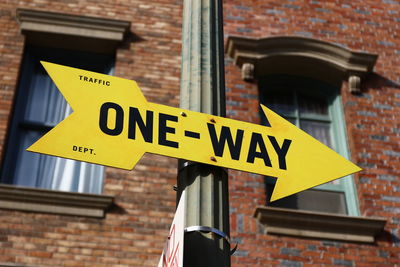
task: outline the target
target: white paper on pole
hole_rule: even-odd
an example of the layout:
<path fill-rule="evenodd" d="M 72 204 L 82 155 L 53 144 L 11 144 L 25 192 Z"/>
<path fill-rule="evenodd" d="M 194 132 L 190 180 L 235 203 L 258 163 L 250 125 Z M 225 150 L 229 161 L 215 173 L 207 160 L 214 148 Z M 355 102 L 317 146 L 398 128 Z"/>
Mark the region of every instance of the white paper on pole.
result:
<path fill-rule="evenodd" d="M 158 267 L 183 267 L 183 252 L 184 238 L 185 216 L 185 191 L 183 191 L 174 217 L 166 243 L 159 262 Z"/>

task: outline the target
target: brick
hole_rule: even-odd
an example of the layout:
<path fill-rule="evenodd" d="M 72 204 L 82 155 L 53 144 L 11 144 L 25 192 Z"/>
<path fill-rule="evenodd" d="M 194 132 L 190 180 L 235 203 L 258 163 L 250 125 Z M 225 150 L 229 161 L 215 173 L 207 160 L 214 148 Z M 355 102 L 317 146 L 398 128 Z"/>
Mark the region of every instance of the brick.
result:
<path fill-rule="evenodd" d="M 303 263 L 301 262 L 292 261 L 288 260 L 282 260 L 281 262 L 281 266 L 294 267 L 302 267 L 303 265 Z"/>
<path fill-rule="evenodd" d="M 389 136 L 377 135 L 372 135 L 369 137 L 373 140 L 383 141 L 387 141 L 388 137 Z"/>
<path fill-rule="evenodd" d="M 346 260 L 338 259 L 334 259 L 333 262 L 333 264 L 339 266 L 343 266 L 350 267 L 355 266 L 354 263 L 354 262 Z"/>
<path fill-rule="evenodd" d="M 290 255 L 299 256 L 300 254 L 300 250 L 296 249 L 286 248 L 281 248 L 280 253 L 284 254 L 285 255 Z"/>
<path fill-rule="evenodd" d="M 318 12 L 329 13 L 333 12 L 329 9 L 325 8 L 317 8 L 315 10 Z"/>
<path fill-rule="evenodd" d="M 393 175 L 384 174 L 380 174 L 379 176 L 378 174 L 378 179 L 386 181 L 396 181 L 397 179 L 397 177 Z"/>
<path fill-rule="evenodd" d="M 400 157 L 400 151 L 386 150 L 385 150 L 382 152 L 386 155 L 394 157 L 398 157 L 396 158 Z"/>
<path fill-rule="evenodd" d="M 395 43 L 388 41 L 378 41 L 378 45 L 379 43 L 380 45 L 388 47 L 395 46 Z"/>
<path fill-rule="evenodd" d="M 271 9 L 267 9 L 266 12 L 268 14 L 273 14 L 277 15 L 285 13 L 281 10 Z"/>
<path fill-rule="evenodd" d="M 239 249 L 235 251 L 234 255 L 237 257 L 247 257 L 249 253 L 248 251 L 244 251 Z"/>
<path fill-rule="evenodd" d="M 400 203 L 400 197 L 390 196 L 382 196 L 382 198 L 383 200 L 393 202 Z"/>
<path fill-rule="evenodd" d="M 318 23 L 325 23 L 328 22 L 324 19 L 318 18 L 311 18 L 309 19 L 311 22 Z"/>
<path fill-rule="evenodd" d="M 357 111 L 358 115 L 370 117 L 375 117 L 378 115 L 374 112 L 366 111 L 358 111 L 358 113 Z"/>
<path fill-rule="evenodd" d="M 300 6 L 291 4 L 285 4 L 284 7 L 287 8 L 296 10 L 300 9 Z"/>

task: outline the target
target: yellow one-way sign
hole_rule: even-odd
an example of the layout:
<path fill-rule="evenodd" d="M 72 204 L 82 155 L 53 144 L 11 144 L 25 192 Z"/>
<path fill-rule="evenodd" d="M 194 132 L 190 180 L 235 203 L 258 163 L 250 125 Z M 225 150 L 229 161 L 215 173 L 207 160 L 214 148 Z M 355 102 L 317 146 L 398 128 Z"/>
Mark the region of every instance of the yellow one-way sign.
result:
<path fill-rule="evenodd" d="M 244 171 L 277 177 L 277 182 L 271 200 L 275 200 L 356 172 L 361 170 L 360 168 L 264 106 L 261 107 L 272 127 L 268 127 L 197 112 L 147 102 L 138 86 L 134 81 L 46 62 L 41 63 L 73 109 L 73 113 L 65 119 L 30 147 L 30 151 L 131 170 L 146 151 L 152 153 Z"/>

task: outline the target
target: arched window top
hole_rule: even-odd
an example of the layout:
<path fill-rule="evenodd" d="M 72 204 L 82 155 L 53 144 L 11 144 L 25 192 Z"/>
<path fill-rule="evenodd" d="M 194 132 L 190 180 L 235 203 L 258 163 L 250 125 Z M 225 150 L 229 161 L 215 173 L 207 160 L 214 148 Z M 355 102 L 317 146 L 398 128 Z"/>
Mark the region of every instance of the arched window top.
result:
<path fill-rule="evenodd" d="M 315 39 L 295 36 L 279 36 L 263 38 L 250 38 L 246 37 L 230 36 L 227 43 L 227 54 L 234 59 L 235 64 L 242 68 L 243 72 L 243 79 L 249 80 L 270 74 L 291 74 L 302 75 L 327 81 L 336 84 L 344 79 L 348 79 L 350 83 L 350 87 L 359 87 L 360 79 L 372 71 L 377 59 L 377 55 L 364 52 L 356 52 L 341 46 Z"/>

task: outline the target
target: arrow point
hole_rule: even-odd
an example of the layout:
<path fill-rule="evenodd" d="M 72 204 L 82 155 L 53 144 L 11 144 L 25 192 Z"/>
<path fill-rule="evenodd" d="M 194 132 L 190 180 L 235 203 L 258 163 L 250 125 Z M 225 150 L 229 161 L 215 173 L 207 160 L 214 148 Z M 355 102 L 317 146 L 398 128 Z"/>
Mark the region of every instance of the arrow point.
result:
<path fill-rule="evenodd" d="M 281 128 L 285 128 L 289 127 L 290 128 L 295 127 L 292 123 L 288 121 L 275 112 L 264 105 L 262 104 L 260 104 L 266 120 L 266 125 L 264 126 L 270 127 Z"/>
<path fill-rule="evenodd" d="M 286 184 L 284 180 L 284 178 L 281 178 L 277 179 L 277 180 L 271 196 L 270 201 L 271 202 L 275 201 L 290 195 L 295 193 L 286 192 L 288 191 L 286 189 L 285 191 Z"/>
<path fill-rule="evenodd" d="M 313 137 L 280 116 L 265 106 L 261 104 L 262 109 L 276 135 L 281 134 L 292 138 L 292 144 L 290 148 L 286 159 L 289 165 L 288 169 L 283 172 L 279 175 L 271 197 L 271 202 L 285 197 L 314 187 L 351 174 L 361 171 L 362 169 L 336 152 L 329 148 Z"/>

